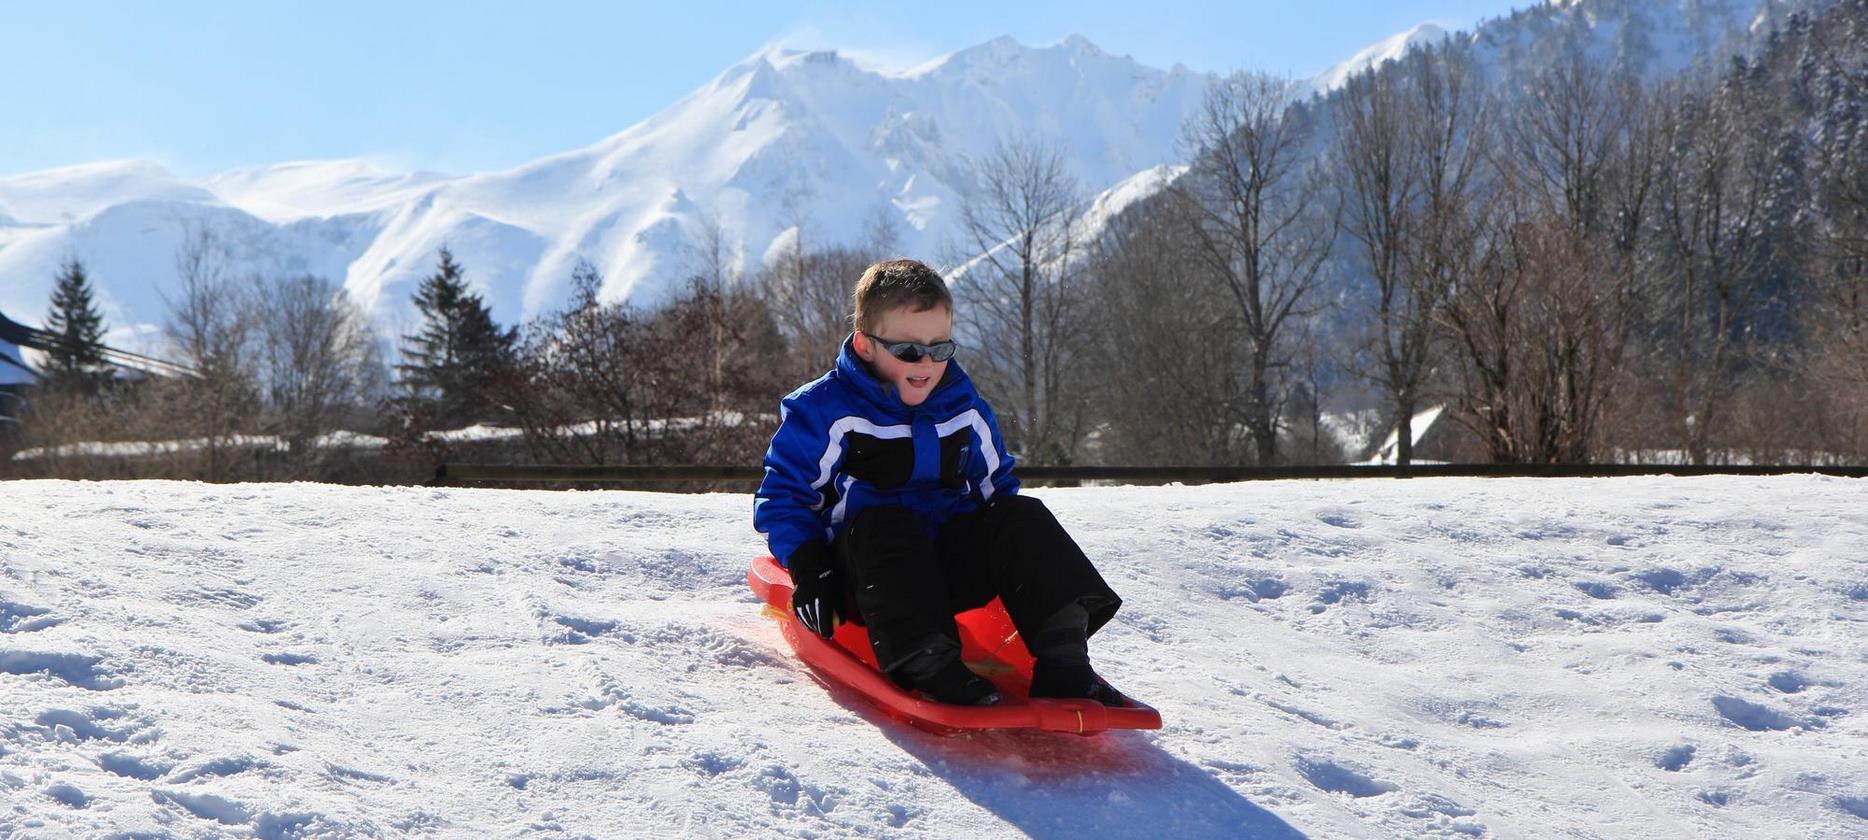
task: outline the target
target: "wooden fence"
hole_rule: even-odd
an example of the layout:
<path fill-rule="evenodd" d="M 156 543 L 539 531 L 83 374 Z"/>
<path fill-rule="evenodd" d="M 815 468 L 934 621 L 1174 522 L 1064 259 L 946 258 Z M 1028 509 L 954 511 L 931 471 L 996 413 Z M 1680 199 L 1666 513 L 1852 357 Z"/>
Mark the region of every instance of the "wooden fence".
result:
<path fill-rule="evenodd" d="M 1128 484 L 1211 483 L 1265 480 L 1392 479 L 1452 477 L 1515 478 L 1597 478 L 1639 476 L 1699 476 L 1722 475 L 1757 476 L 1809 474 L 1868 479 L 1868 467 L 1842 467 L 1807 465 L 1755 465 L 1703 466 L 1656 464 L 1434 464 L 1409 466 L 1339 465 L 1272 467 L 1145 466 L 1017 466 L 1016 473 L 1023 483 L 1052 483 L 1111 482 Z M 429 484 L 439 486 L 612 483 L 727 482 L 757 483 L 763 470 L 755 466 L 608 466 L 441 464 Z"/>

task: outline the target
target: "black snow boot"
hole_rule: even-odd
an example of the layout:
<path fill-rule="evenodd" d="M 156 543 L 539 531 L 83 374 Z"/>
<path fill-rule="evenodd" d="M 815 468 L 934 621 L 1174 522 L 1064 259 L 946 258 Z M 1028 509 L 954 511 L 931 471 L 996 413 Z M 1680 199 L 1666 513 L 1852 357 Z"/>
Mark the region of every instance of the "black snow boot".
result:
<path fill-rule="evenodd" d="M 1120 695 L 1093 671 L 1088 661 L 1087 644 L 1088 611 L 1079 603 L 1073 603 L 1063 608 L 1046 621 L 1039 633 L 1032 640 L 1029 648 L 1036 660 L 1029 695 L 1035 697 L 1091 699 L 1109 707 L 1121 707 L 1126 705 Z"/>
<path fill-rule="evenodd" d="M 961 660 L 959 646 L 946 637 L 935 637 L 916 647 L 918 651 L 888 672 L 899 685 L 921 692 L 937 702 L 954 705 L 973 706 L 993 705 L 1000 700 L 1000 695 L 992 682 L 972 672 Z"/>
<path fill-rule="evenodd" d="M 1121 695 L 1095 672 L 1086 661 L 1039 659 L 1034 666 L 1029 696 L 1035 698 L 1090 699 L 1108 707 L 1123 707 L 1128 706 Z"/>

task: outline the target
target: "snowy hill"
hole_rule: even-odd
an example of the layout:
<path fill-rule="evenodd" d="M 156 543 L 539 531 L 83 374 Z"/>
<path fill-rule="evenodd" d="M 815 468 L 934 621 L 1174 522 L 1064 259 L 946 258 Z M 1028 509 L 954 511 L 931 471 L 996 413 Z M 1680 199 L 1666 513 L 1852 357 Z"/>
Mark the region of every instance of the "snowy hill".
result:
<path fill-rule="evenodd" d="M 743 583 L 747 560 L 762 548 L 746 497 L 261 485 L 17 482 L 0 489 L 0 761 L 0 836 L 554 836 L 1521 837 L 1862 837 L 1868 823 L 1868 515 L 1868 483 L 1794 476 L 1786 479 L 1446 480 L 1263 483 L 1201 487 L 1040 490 L 1127 602 L 1091 650 L 1111 680 L 1162 710 L 1164 730 L 1103 735 L 934 737 L 879 720 L 861 702 L 827 691 L 798 665 Z"/>

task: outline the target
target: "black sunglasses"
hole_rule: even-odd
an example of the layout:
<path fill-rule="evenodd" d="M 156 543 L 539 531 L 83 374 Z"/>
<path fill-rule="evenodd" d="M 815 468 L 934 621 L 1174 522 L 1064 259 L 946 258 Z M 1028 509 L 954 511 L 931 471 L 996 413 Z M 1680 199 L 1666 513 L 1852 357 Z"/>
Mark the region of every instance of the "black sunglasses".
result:
<path fill-rule="evenodd" d="M 893 342 L 871 335 L 871 340 L 897 359 L 907 363 L 917 363 L 925 357 L 935 362 L 945 362 L 952 358 L 958 347 L 957 343 L 951 340 L 938 341 L 932 344 L 924 344 L 913 342 Z"/>

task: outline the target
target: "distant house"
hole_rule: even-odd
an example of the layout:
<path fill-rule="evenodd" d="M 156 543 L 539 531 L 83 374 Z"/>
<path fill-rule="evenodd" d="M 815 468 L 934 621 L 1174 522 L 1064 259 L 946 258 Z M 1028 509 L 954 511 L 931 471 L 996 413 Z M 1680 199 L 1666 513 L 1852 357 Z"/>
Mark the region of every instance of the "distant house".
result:
<path fill-rule="evenodd" d="M 4 314 L 0 312 L 0 423 L 6 423 L 19 415 L 22 407 L 21 390 L 38 381 L 40 375 L 27 364 L 21 347 L 33 346 L 35 340 L 34 331 L 7 318 Z"/>
<path fill-rule="evenodd" d="M 1416 460 L 1422 459 L 1421 451 L 1445 411 L 1446 405 L 1436 405 L 1414 414 L 1411 422 L 1412 450 Z M 1374 448 L 1374 452 L 1364 463 L 1375 465 L 1391 465 L 1397 462 L 1398 454 L 1399 430 L 1398 426 L 1388 430 L 1385 438 Z"/>

